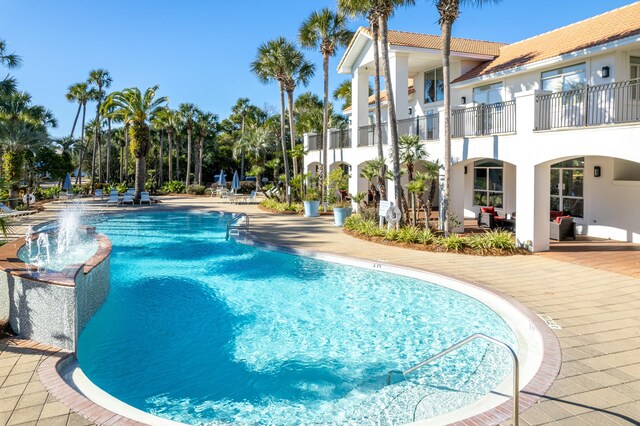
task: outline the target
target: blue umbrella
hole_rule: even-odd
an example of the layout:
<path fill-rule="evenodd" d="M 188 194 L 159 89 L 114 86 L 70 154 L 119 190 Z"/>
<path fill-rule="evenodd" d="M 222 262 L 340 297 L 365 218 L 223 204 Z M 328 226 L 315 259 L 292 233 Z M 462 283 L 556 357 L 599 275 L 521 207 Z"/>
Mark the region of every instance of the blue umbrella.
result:
<path fill-rule="evenodd" d="M 235 171 L 233 176 L 232 183 L 232 188 L 234 191 L 234 192 L 240 189 L 240 180 L 237 171 Z"/>
<path fill-rule="evenodd" d="M 226 183 L 226 179 L 225 174 L 223 170 L 220 171 L 219 177 L 217 182 L 219 186 L 224 186 Z"/>
<path fill-rule="evenodd" d="M 69 173 L 67 173 L 63 182 L 62 186 L 62 190 L 68 191 L 68 190 L 72 188 L 71 177 Z"/>

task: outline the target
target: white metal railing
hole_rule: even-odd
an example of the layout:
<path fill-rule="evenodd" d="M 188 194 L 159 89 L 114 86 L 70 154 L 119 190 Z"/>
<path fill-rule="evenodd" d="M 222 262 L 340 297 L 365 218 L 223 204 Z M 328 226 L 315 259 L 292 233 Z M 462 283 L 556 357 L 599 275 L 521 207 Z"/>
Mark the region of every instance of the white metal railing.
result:
<path fill-rule="evenodd" d="M 249 216 L 245 213 L 240 213 L 228 222 L 226 228 L 226 240 L 228 241 L 231 235 L 237 235 L 238 230 L 242 230 L 249 231 Z M 238 222 L 243 219 L 245 220 L 241 223 Z M 236 233 L 232 234 L 235 229 Z"/>

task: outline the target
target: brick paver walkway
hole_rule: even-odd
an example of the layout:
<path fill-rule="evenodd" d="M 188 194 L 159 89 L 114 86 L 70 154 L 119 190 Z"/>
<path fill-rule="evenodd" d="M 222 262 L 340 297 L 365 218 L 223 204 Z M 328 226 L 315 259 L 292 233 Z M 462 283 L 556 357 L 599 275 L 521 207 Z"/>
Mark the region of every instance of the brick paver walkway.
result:
<path fill-rule="evenodd" d="M 614 425 L 640 424 L 640 279 L 627 270 L 616 271 L 617 258 L 613 255 L 610 262 L 595 268 L 579 263 L 582 253 L 561 261 L 552 255 L 500 257 L 482 257 L 422 252 L 380 245 L 352 238 L 333 226 L 331 217 L 309 218 L 285 215 L 272 215 L 261 211 L 254 206 L 220 205 L 209 199 L 192 199 L 184 197 L 167 200 L 164 206 L 209 208 L 228 211 L 246 211 L 251 217 L 252 233 L 256 239 L 288 247 L 335 254 L 423 269 L 489 287 L 513 297 L 538 314 L 548 315 L 563 328 L 555 331 L 563 350 L 562 368 L 557 380 L 541 401 L 521 415 L 521 424 Z M 53 403 L 34 397 L 35 404 L 29 409 L 16 408 L 26 389 L 37 388 L 37 379 L 33 374 L 36 365 L 47 353 L 37 353 L 28 363 L 32 368 L 13 370 L 18 361 L 13 353 L 15 345 L 5 340 L 0 345 L 0 396 L 0 420 L 13 424 L 22 419 L 30 424 L 55 424 L 42 417 L 45 405 Z M 628 262 L 639 262 L 639 251 L 624 251 Z M 71 424 L 79 419 L 66 412 L 66 424 Z M 29 379 L 15 389 L 11 382 Z"/>

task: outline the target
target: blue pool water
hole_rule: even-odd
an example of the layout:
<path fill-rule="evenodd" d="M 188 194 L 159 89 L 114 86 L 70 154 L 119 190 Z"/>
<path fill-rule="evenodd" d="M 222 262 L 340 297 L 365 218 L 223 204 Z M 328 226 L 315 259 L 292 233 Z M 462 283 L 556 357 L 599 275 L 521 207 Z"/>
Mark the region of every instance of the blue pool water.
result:
<path fill-rule="evenodd" d="M 385 388 L 387 370 L 407 368 L 475 332 L 483 332 L 517 347 L 514 334 L 500 317 L 480 302 L 461 294 L 423 281 L 290 255 L 266 251 L 225 240 L 225 226 L 229 216 L 180 212 L 139 212 L 134 215 L 115 215 L 96 218 L 93 224 L 112 240 L 111 289 L 107 300 L 80 335 L 77 355 L 81 369 L 95 384 L 126 403 L 156 415 L 189 424 L 248 424 L 405 423 L 413 420 L 438 415 L 476 400 L 497 386 L 511 370 L 508 354 L 479 341 Z"/>

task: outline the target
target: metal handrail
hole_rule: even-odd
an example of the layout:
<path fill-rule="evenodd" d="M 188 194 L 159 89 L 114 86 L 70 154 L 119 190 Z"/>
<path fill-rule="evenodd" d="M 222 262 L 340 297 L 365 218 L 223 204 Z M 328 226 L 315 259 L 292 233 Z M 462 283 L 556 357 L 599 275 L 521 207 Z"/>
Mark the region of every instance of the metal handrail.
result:
<path fill-rule="evenodd" d="M 387 377 L 387 387 L 391 382 L 391 378 L 394 373 L 401 374 L 405 376 L 430 363 L 438 359 L 443 357 L 476 339 L 483 339 L 507 350 L 511 356 L 513 363 L 513 418 L 514 426 L 518 426 L 519 422 L 519 363 L 517 355 L 513 349 L 505 343 L 481 333 L 475 333 L 445 350 L 410 368 L 404 371 L 398 370 L 389 370 Z"/>
<path fill-rule="evenodd" d="M 242 229 L 249 230 L 249 216 L 245 213 L 240 213 L 228 222 L 226 228 L 226 240 L 228 241 L 230 236 L 231 230 L 235 229 L 236 230 Z M 241 224 L 236 224 L 243 218 L 246 220 Z"/>

